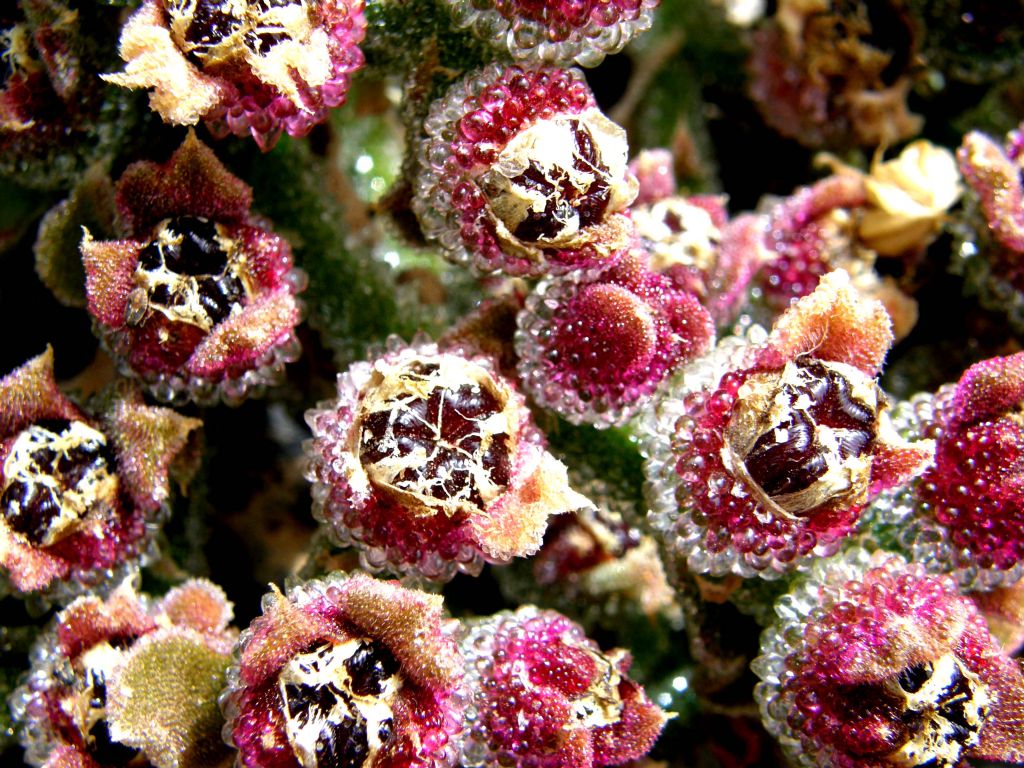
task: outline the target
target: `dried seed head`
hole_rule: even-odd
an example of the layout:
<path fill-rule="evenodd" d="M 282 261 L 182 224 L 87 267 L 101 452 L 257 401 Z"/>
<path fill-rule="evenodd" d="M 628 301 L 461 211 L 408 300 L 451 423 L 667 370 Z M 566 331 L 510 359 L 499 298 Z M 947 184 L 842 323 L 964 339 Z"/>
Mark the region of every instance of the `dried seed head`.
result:
<path fill-rule="evenodd" d="M 772 511 L 789 518 L 807 515 L 824 506 L 860 504 L 866 500 L 871 468 L 871 454 L 877 434 L 879 414 L 885 398 L 872 379 L 850 365 L 807 359 L 787 363 L 781 372 L 759 373 L 748 377 L 737 393 L 736 406 L 726 428 L 726 439 L 721 453 L 724 464 L 735 474 L 748 480 L 755 495 Z"/>
<path fill-rule="evenodd" d="M 586 229 L 599 225 L 608 210 L 617 211 L 628 205 L 636 195 L 637 183 L 625 172 L 628 147 L 624 130 L 609 120 L 599 110 L 590 109 L 574 117 L 563 115 L 540 121 L 515 136 L 502 151 L 492 168 L 481 177 L 480 185 L 496 221 L 498 239 L 513 250 L 529 245 L 566 248 L 579 245 Z"/>
<path fill-rule="evenodd" d="M 397 660 L 382 643 L 366 638 L 320 643 L 310 650 L 292 657 L 281 671 L 278 680 L 288 740 L 302 768 L 336 768 L 372 765 L 378 753 L 394 735 L 393 708 L 403 683 Z"/>
<path fill-rule="evenodd" d="M 361 400 L 357 424 L 359 460 L 371 483 L 382 492 L 396 495 L 408 509 L 426 514 L 481 511 L 506 490 L 510 479 L 515 445 L 516 417 L 510 391 L 483 368 L 456 356 L 448 355 L 429 359 L 404 359 L 394 365 L 378 364 Z"/>
<path fill-rule="evenodd" d="M 240 311 L 250 292 L 246 287 L 244 270 L 240 268 L 235 242 L 227 236 L 225 227 L 200 217 L 183 216 L 165 220 L 158 225 L 155 237 L 141 252 L 134 276 L 135 287 L 126 308 L 126 322 L 130 325 L 141 325 L 154 311 L 164 315 L 169 321 L 189 324 L 208 332 L 218 323 Z"/>
<path fill-rule="evenodd" d="M 51 420 L 33 424 L 18 434 L 3 464 L 3 486 L 0 508 L 8 525 L 37 546 L 49 546 L 84 526 L 87 517 L 101 515 L 115 506 L 119 486 L 111 451 L 103 434 L 81 421 Z"/>
<path fill-rule="evenodd" d="M 991 699 L 988 687 L 951 652 L 933 660 L 906 667 L 895 679 L 887 682 L 886 688 L 900 704 L 901 720 L 906 724 L 908 739 L 898 750 L 887 758 L 890 763 L 908 768 L 952 768 L 959 764 L 962 753 L 980 743 L 979 733 L 989 711 Z"/>

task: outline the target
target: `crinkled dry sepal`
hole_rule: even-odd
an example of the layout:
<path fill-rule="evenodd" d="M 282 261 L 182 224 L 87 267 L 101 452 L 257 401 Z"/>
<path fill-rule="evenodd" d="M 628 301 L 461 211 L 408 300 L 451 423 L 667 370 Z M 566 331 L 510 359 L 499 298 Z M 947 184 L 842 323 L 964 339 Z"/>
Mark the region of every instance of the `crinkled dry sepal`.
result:
<path fill-rule="evenodd" d="M 142 381 L 157 398 L 170 402 L 238 402 L 281 380 L 285 363 L 295 361 L 301 349 L 294 330 L 302 314 L 296 295 L 305 288 L 305 274 L 294 268 L 290 245 L 249 212 L 251 189 L 229 172 L 192 133 L 166 163 L 138 162 L 129 167 L 115 186 L 119 219 L 127 228 L 130 239 L 99 241 L 86 229 L 80 247 L 85 268 L 87 306 L 99 335 L 124 372 Z"/>
<path fill-rule="evenodd" d="M 534 276 L 601 267 L 614 261 L 630 241 L 633 226 L 624 211 L 636 196 L 637 182 L 627 170 L 628 149 L 625 132 L 601 113 L 579 70 L 533 69 L 493 64 L 466 77 L 433 105 L 424 125 L 426 136 L 419 149 L 420 173 L 412 206 L 427 237 L 439 242 L 448 258 L 481 271 Z"/>
<path fill-rule="evenodd" d="M 789 757 L 799 765 L 844 768 L 880 768 L 894 764 L 951 768 L 972 757 L 1017 762 L 1024 756 L 1021 726 L 1024 679 L 1019 665 L 1001 650 L 971 601 L 960 594 L 951 578 L 927 575 L 922 566 L 879 551 L 872 556 L 855 549 L 842 557 L 818 564 L 807 579 L 776 604 L 777 621 L 762 635 L 761 656 L 751 665 L 762 681 L 755 689 L 766 728 L 778 738 Z"/>
<path fill-rule="evenodd" d="M 617 765 L 645 756 L 657 739 L 668 717 L 628 675 L 631 658 L 622 648 L 605 653 L 576 624 L 558 613 L 525 606 L 514 612 L 505 612 L 469 624 L 462 645 L 467 660 L 470 683 L 474 691 L 462 764 L 468 766 L 494 766 L 512 764 L 533 768 L 587 768 L 604 765 Z"/>
<path fill-rule="evenodd" d="M 116 182 L 116 201 L 120 222 L 125 226 L 127 235 L 136 238 L 147 236 L 159 222 L 169 218 L 185 216 L 202 217 L 224 223 L 243 223 L 247 221 L 252 203 L 252 190 L 246 183 L 229 172 L 210 148 L 198 139 L 193 131 L 189 131 L 184 141 L 165 163 L 142 161 L 131 164 Z"/>
<path fill-rule="evenodd" d="M 363 58 L 358 46 L 366 32 L 362 0 L 334 0 L 269 3 L 250 0 L 223 5 L 211 0 L 146 0 L 122 28 L 119 51 L 126 64 L 124 72 L 102 76 L 109 82 L 132 89 L 151 89 L 150 106 L 169 123 L 192 126 L 203 119 L 214 135 L 252 136 L 263 151 L 269 151 L 283 132 L 302 137 L 346 99 L 351 73 L 362 66 Z"/>
<path fill-rule="evenodd" d="M 842 272 L 825 277 L 814 292 L 792 306 L 765 338 L 759 330 L 757 345 L 729 339 L 715 353 L 685 369 L 677 391 L 668 394 L 644 428 L 647 435 L 648 475 L 654 501 L 651 518 L 671 557 L 694 572 L 775 578 L 786 572 L 803 569 L 815 558 L 832 554 L 856 531 L 862 509 L 879 492 L 904 483 L 926 468 L 934 447 L 930 441 L 906 442 L 888 423 L 886 398 L 873 378 L 891 341 L 888 317 L 880 304 L 860 298 Z"/>
<path fill-rule="evenodd" d="M 145 406 L 129 398 L 115 398 L 109 410 L 92 419 L 59 392 L 53 377 L 52 352 L 48 350 L 0 381 L 0 393 L 5 394 L 0 421 L 0 563 L 10 586 L 19 593 L 34 593 L 46 599 L 66 599 L 111 577 L 117 569 L 148 555 L 152 537 L 170 492 L 168 470 L 201 422 L 164 409 Z"/>
<path fill-rule="evenodd" d="M 617 53 L 635 36 L 645 31 L 651 26 L 654 10 L 661 0 L 608 0 L 604 2 L 554 2 L 538 3 L 520 0 L 497 2 L 493 0 L 445 0 L 459 27 L 471 28 L 477 36 L 508 51 L 514 59 L 536 64 L 596 66 L 609 54 Z"/>
<path fill-rule="evenodd" d="M 103 598 L 94 595 L 78 598 L 56 616 L 52 627 L 39 636 L 32 653 L 32 668 L 27 682 L 11 699 L 29 764 L 51 767 L 77 765 L 89 767 L 135 763 L 166 768 L 212 765 L 228 756 L 223 746 L 216 744 L 223 723 L 215 704 L 237 632 L 228 627 L 232 608 L 219 588 L 203 580 L 188 581 L 171 591 L 163 601 L 138 594 L 131 580 L 126 580 Z M 195 598 L 202 607 L 183 612 L 168 606 Z"/>
<path fill-rule="evenodd" d="M 519 357 L 519 377 L 528 393 L 540 404 L 553 409 L 572 423 L 589 423 L 602 428 L 624 423 L 646 404 L 672 372 L 710 347 L 714 337 L 713 321 L 696 296 L 675 285 L 672 280 L 651 270 L 645 254 L 638 251 L 628 254 L 609 269 L 591 277 L 564 277 L 541 283 L 528 298 L 517 319 L 516 351 Z"/>
<path fill-rule="evenodd" d="M 373 570 L 388 569 L 447 580 L 458 570 L 477 573 L 485 560 L 502 562 L 537 551 L 549 516 L 590 504 L 568 486 L 565 467 L 544 450 L 542 436 L 533 423 L 523 398 L 487 358 L 467 356 L 454 349 L 444 350 L 422 341 L 410 347 L 393 338 L 386 353 L 371 362 L 353 364 L 338 380 L 338 400 L 326 401 L 306 414 L 314 439 L 305 446 L 311 461 L 308 477 L 313 483 L 314 513 L 338 544 L 359 546 L 364 566 Z"/>
<path fill-rule="evenodd" d="M 34 249 L 37 275 L 62 304 L 75 307 L 86 306 L 84 269 L 78 248 L 83 226 L 103 237 L 115 237 L 115 209 L 113 184 L 101 165 L 94 165 L 86 172 L 67 198 L 49 210 L 40 222 Z"/>
<path fill-rule="evenodd" d="M 312 768 L 327 764 L 380 768 L 440 768 L 454 765 L 459 749 L 465 703 L 462 659 L 453 634 L 454 624 L 443 617 L 441 598 L 357 574 L 347 577 L 337 572 L 323 581 L 304 582 L 289 590 L 286 596 L 275 590 L 264 597 L 263 612 L 242 635 L 236 664 L 229 672 L 229 686 L 220 699 L 229 723 L 224 733 L 239 750 L 238 763 L 249 768 Z"/>
<path fill-rule="evenodd" d="M 1024 581 L 1019 581 L 1012 586 L 1000 587 L 984 592 L 969 592 L 969 596 L 985 619 L 990 632 L 999 642 L 1008 655 L 1015 655 L 1024 645 Z"/>
<path fill-rule="evenodd" d="M 868 376 L 876 376 L 893 341 L 891 321 L 883 306 L 877 302 L 864 300 L 852 286 L 848 272 L 837 270 L 822 277 L 814 291 L 797 302 L 776 321 L 768 338 L 765 351 L 759 355 L 758 365 L 767 366 L 806 355 L 819 359 L 851 366 Z"/>
<path fill-rule="evenodd" d="M 602 626 L 621 628 L 622 623 L 636 620 L 653 624 L 663 619 L 667 624 L 678 624 L 681 616 L 654 538 L 640 526 L 638 505 L 619 489 L 588 471 L 589 479 L 584 479 L 579 471 L 570 474 L 571 481 L 593 501 L 596 506 L 556 517 L 549 525 L 541 549 L 530 560 L 494 570 L 494 574 L 507 598 L 518 603 L 532 603 L 561 611 L 584 622 L 586 626 L 596 623 Z"/>
<path fill-rule="evenodd" d="M 922 31 L 906 4 L 893 0 L 873 4 L 862 0 L 842 4 L 780 0 L 774 14 L 754 33 L 749 63 L 751 95 L 769 126 L 809 147 L 862 145 L 873 147 L 895 143 L 919 133 L 923 119 L 909 111 L 907 100 L 913 84 L 911 62 L 915 61 Z"/>

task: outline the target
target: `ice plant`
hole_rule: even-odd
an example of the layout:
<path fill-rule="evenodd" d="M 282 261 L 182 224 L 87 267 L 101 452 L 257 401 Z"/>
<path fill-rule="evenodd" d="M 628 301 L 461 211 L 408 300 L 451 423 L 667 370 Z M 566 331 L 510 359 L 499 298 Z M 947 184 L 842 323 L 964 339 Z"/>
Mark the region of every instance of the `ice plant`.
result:
<path fill-rule="evenodd" d="M 158 398 L 167 401 L 238 402 L 282 377 L 284 364 L 297 358 L 300 348 L 294 331 L 301 313 L 295 296 L 304 286 L 304 274 L 293 268 L 290 245 L 251 213 L 252 190 L 223 167 L 210 150 L 191 134 L 165 164 L 142 161 L 131 165 L 116 183 L 116 205 L 124 230 L 122 240 L 96 241 L 86 229 L 80 248 L 84 260 L 88 309 L 103 341 L 125 372 L 141 380 Z"/>
<path fill-rule="evenodd" d="M 104 599 L 94 596 L 80 597 L 58 614 L 51 628 L 41 634 L 34 646 L 29 680 L 11 698 L 12 711 L 18 724 L 27 762 L 34 766 L 91 768 L 127 764 L 160 768 L 209 768 L 226 765 L 230 756 L 219 735 L 223 723 L 215 702 L 223 683 L 237 632 L 228 626 L 233 613 L 221 590 L 205 580 L 191 580 L 171 590 L 159 601 L 137 593 L 128 579 Z"/>
<path fill-rule="evenodd" d="M 115 570 L 147 553 L 156 526 L 165 512 L 170 489 L 168 469 L 200 422 L 164 408 L 145 406 L 138 397 L 116 398 L 107 410 L 94 416 L 86 413 L 62 394 L 53 377 L 53 352 L 49 350 L 0 379 L 0 565 L 6 585 L 19 593 L 42 593 L 48 597 L 67 597 L 110 578 Z"/>
<path fill-rule="evenodd" d="M 463 686 L 464 664 L 454 634 L 454 622 L 443 619 L 441 598 L 357 573 L 349 577 L 337 573 L 322 581 L 303 582 L 283 595 L 275 589 L 263 598 L 263 612 L 242 635 L 235 666 L 229 671 L 229 685 L 221 700 L 229 723 L 224 731 L 239 750 L 237 764 L 249 768 L 319 768 L 326 766 L 353 766 L 357 768 L 441 768 L 455 765 L 459 750 L 466 694 Z"/>
<path fill-rule="evenodd" d="M 870 2 L 863 0 L 841 3 L 780 0 L 774 15 L 755 32 L 751 61 L 751 94 L 770 127 L 811 147 L 890 144 L 917 134 L 922 120 L 908 111 L 906 100 L 912 84 L 910 67 L 918 46 L 918 33 L 909 12 L 901 0 Z"/>
<path fill-rule="evenodd" d="M 152 89 L 150 105 L 165 121 L 178 125 L 194 125 L 203 120 L 216 135 L 252 136 L 263 151 L 271 150 L 283 130 L 292 136 L 303 136 L 326 119 L 330 109 L 345 102 L 352 73 L 364 64 L 359 46 L 366 31 L 362 0 L 235 0 L 146 0 L 123 26 L 119 52 L 126 64 L 124 72 L 103 76 L 108 81 L 124 87 Z"/>
<path fill-rule="evenodd" d="M 1013 584 L 1024 572 L 1024 457 L 1024 352 L 1010 356 L 992 358 L 969 367 L 956 385 L 945 385 L 933 394 L 920 394 L 898 408 L 893 419 L 902 433 L 936 439 L 935 462 L 913 485 L 898 491 L 886 506 L 902 522 L 903 538 L 915 557 L 933 570 L 952 573 L 965 588 L 986 589 Z"/>
<path fill-rule="evenodd" d="M 981 211 L 958 228 L 961 243 L 953 267 L 967 276 L 970 289 L 978 292 L 986 305 L 1007 312 L 1015 328 L 1024 328 L 1024 269 L 1021 265 L 1024 252 L 1024 172 L 1021 165 L 1024 160 L 1024 122 L 1017 130 L 1010 133 L 1003 147 L 984 134 L 974 131 L 967 134 L 957 153 L 960 169 L 972 193 L 968 204 Z"/>
<path fill-rule="evenodd" d="M 593 277 L 566 276 L 541 282 L 527 299 L 525 309 L 519 313 L 516 340 L 521 383 L 538 403 L 553 409 L 573 423 L 591 423 L 600 428 L 623 423 L 648 401 L 663 381 L 687 361 L 708 350 L 715 334 L 711 318 L 694 295 L 677 286 L 667 277 L 650 270 L 645 252 L 637 250 L 619 260 L 615 265 Z"/>
<path fill-rule="evenodd" d="M 660 0 L 565 0 L 555 2 L 537 2 L 533 0 L 445 0 L 459 26 L 472 28 L 479 37 L 507 50 L 516 59 L 536 64 L 596 66 L 609 54 L 617 53 L 635 36 L 651 27 L 654 9 L 660 4 Z"/>
<path fill-rule="evenodd" d="M 431 107 L 420 152 L 421 169 L 413 205 L 426 236 L 439 241 L 449 258 L 484 272 L 499 271 L 514 275 L 541 275 L 602 266 L 617 258 L 630 241 L 632 226 L 624 211 L 636 196 L 637 182 L 627 171 L 628 150 L 625 132 L 601 113 L 579 70 L 537 69 L 492 64 L 467 76 Z"/>
<path fill-rule="evenodd" d="M 879 228 L 895 220 L 886 216 L 871 203 L 872 196 L 863 174 L 843 169 L 771 205 L 765 213 L 739 221 L 735 230 L 730 232 L 730 248 L 741 249 L 754 238 L 760 238 L 762 267 L 753 280 L 763 293 L 766 304 L 777 312 L 784 310 L 792 300 L 809 294 L 826 273 L 839 269 L 849 272 L 861 293 L 881 300 L 892 318 L 897 337 L 902 338 L 910 331 L 917 319 L 916 301 L 899 291 L 890 280 L 881 278 L 873 269 L 877 254 L 862 237 L 863 223 L 868 222 L 881 235 Z M 890 190 L 890 199 L 898 196 L 894 190 Z"/>
<path fill-rule="evenodd" d="M 458 569 L 476 574 L 484 561 L 501 562 L 537 551 L 549 516 L 590 505 L 568 486 L 565 467 L 545 450 L 543 440 L 514 384 L 499 374 L 488 358 L 467 356 L 423 342 L 408 347 L 394 339 L 388 351 L 373 361 L 356 363 L 338 378 L 338 399 L 323 402 L 305 415 L 314 437 L 305 447 L 311 460 L 308 476 L 313 483 L 314 514 L 339 544 L 359 546 L 364 567 L 418 573 L 432 579 L 450 579 Z"/>
<path fill-rule="evenodd" d="M 746 339 L 727 339 L 713 352 L 682 371 L 679 388 L 669 392 L 648 424 L 647 465 L 653 507 L 650 518 L 671 555 L 694 572 L 774 578 L 785 572 L 806 567 L 812 559 L 832 554 L 856 529 L 861 511 L 872 497 L 922 471 L 932 456 L 931 442 L 905 443 L 892 428 L 886 413 L 887 401 L 874 379 L 893 340 L 889 319 L 880 303 L 860 298 L 843 271 L 827 274 L 815 290 L 782 314 L 769 335 L 752 330 Z"/>
<path fill-rule="evenodd" d="M 578 625 L 558 613 L 525 606 L 515 612 L 507 611 L 469 625 L 462 644 L 473 694 L 462 764 L 468 767 L 516 765 L 526 768 L 589 768 L 593 766 L 619 765 L 642 757 L 652 748 L 668 716 L 648 699 L 642 687 L 627 676 L 632 659 L 622 648 L 603 652 Z"/>
<path fill-rule="evenodd" d="M 884 768 L 892 765 L 937 768 L 964 766 L 969 758 L 1020 762 L 1024 759 L 1024 676 L 1018 663 L 1003 652 L 969 598 L 960 595 L 949 577 L 927 575 L 920 564 L 908 564 L 900 557 L 879 552 L 871 558 L 858 549 L 853 554 L 816 565 L 808 580 L 776 604 L 777 620 L 762 636 L 761 656 L 751 665 L 762 681 L 755 690 L 764 721 L 795 765 L 811 768 Z"/>

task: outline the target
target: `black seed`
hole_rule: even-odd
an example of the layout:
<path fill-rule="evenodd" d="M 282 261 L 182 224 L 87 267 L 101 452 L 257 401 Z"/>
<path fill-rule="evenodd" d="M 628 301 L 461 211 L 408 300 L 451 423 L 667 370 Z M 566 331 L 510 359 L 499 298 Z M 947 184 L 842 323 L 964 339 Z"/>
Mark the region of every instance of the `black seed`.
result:
<path fill-rule="evenodd" d="M 31 453 L 34 463 L 48 473 L 57 483 L 57 491 L 40 483 L 17 480 L 10 483 L 0 497 L 0 509 L 10 527 L 36 545 L 41 545 L 54 519 L 60 515 L 63 491 L 75 488 L 87 473 L 107 467 L 113 473 L 113 455 L 106 445 L 83 443 L 60 455 L 49 447 L 41 447 Z M 59 436 L 65 434 L 72 427 L 69 420 L 45 420 L 34 424 Z"/>
<path fill-rule="evenodd" d="M 871 451 L 876 435 L 876 415 L 871 408 L 853 399 L 850 393 L 851 385 L 842 374 L 815 361 L 797 361 L 797 365 L 807 374 L 807 381 L 798 386 L 787 384 L 781 388 L 791 403 L 805 395 L 811 403 L 806 410 L 792 410 L 789 418 L 777 426 L 788 431 L 788 440 L 778 443 L 775 428 L 760 435 L 744 459 L 748 474 L 771 497 L 803 491 L 808 488 L 827 471 L 828 464 L 825 449 L 817 441 L 816 430 L 823 425 L 835 430 L 841 459 L 860 456 Z"/>
<path fill-rule="evenodd" d="M 931 663 L 923 663 L 910 666 L 901 671 L 897 678 L 897 682 L 903 690 L 909 693 L 916 693 L 931 678 L 933 671 Z"/>
<path fill-rule="evenodd" d="M 289 717 L 304 724 L 315 718 L 326 718 L 337 703 L 341 694 L 339 690 L 330 684 L 318 685 L 312 685 L 288 683 L 285 687 L 285 700 Z"/>
<path fill-rule="evenodd" d="M 399 668 L 399 663 L 392 654 L 383 644 L 375 642 L 362 642 L 352 656 L 343 663 L 350 677 L 352 694 L 359 696 L 377 696 L 383 691 L 383 682 L 395 674 Z"/>
<path fill-rule="evenodd" d="M 316 759 L 318 768 L 361 768 L 369 755 L 369 748 L 365 721 L 360 715 L 356 719 L 348 718 L 339 723 L 327 722 L 316 743 Z"/>

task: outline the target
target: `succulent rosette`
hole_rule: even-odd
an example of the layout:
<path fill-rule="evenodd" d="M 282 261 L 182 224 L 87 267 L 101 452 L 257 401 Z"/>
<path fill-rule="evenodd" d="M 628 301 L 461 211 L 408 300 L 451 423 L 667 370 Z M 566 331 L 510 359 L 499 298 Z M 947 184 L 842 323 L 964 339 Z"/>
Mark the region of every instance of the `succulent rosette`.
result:
<path fill-rule="evenodd" d="M 506 611 L 468 625 L 462 645 L 473 695 L 462 762 L 466 767 L 515 765 L 530 768 L 582 768 L 621 764 L 643 757 L 654 745 L 668 716 L 648 698 L 642 687 L 627 676 L 632 657 L 621 648 L 605 652 L 576 624 L 558 613 L 525 606 L 514 612 Z"/>
<path fill-rule="evenodd" d="M 732 337 L 682 371 L 678 384 L 659 404 L 645 426 L 648 480 L 653 504 L 649 519 L 679 569 L 685 564 L 692 572 L 775 578 L 834 552 L 855 530 L 865 504 L 883 490 L 902 484 L 923 470 L 932 457 L 932 442 L 907 443 L 894 431 L 886 413 L 887 400 L 875 380 L 892 340 L 891 324 L 882 304 L 858 296 L 845 272 L 837 271 L 823 277 L 816 289 L 782 314 L 769 335 L 755 326 L 743 337 Z"/>
<path fill-rule="evenodd" d="M 517 319 L 516 350 L 519 357 L 518 371 L 525 390 L 540 404 L 555 410 L 572 423 L 590 423 L 602 428 L 626 422 L 643 406 L 672 372 L 710 347 L 714 337 L 713 321 L 696 296 L 676 286 L 669 278 L 650 270 L 645 253 L 636 250 L 594 277 L 565 276 L 541 282 L 528 298 Z"/>
<path fill-rule="evenodd" d="M 143 405 L 138 398 L 128 396 L 117 399 L 102 413 L 93 418 L 61 394 L 54 379 L 51 349 L 0 379 L 0 565 L 6 585 L 18 593 L 35 593 L 47 598 L 67 598 L 112 577 L 115 571 L 146 554 L 170 493 L 169 468 L 185 447 L 190 433 L 202 424 L 197 420 L 181 416 L 168 409 Z"/>
<path fill-rule="evenodd" d="M 338 544 L 359 546 L 364 566 L 446 580 L 459 571 L 478 573 L 484 561 L 503 562 L 538 550 L 549 516 L 589 506 L 587 499 L 569 488 L 565 467 L 545 450 L 543 436 L 534 424 L 523 398 L 488 358 L 467 356 L 423 341 L 409 347 L 394 339 L 388 351 L 373 361 L 356 363 L 338 378 L 338 399 L 323 402 L 305 415 L 314 437 L 305 447 L 311 462 L 307 477 L 313 482 L 314 515 Z"/>
<path fill-rule="evenodd" d="M 1020 169 L 1024 154 L 1024 122 L 1017 130 L 1010 132 L 1004 147 L 978 131 L 967 133 L 957 153 L 960 169 L 972 193 L 967 200 L 968 214 L 955 230 L 961 244 L 954 252 L 953 269 L 964 274 L 971 289 L 979 294 L 981 301 L 988 307 L 1006 312 L 1016 330 L 1024 329 L 1024 195 L 1024 172 Z"/>
<path fill-rule="evenodd" d="M 31 669 L 26 684 L 16 690 L 10 701 L 29 765 L 51 768 L 100 768 L 126 765 L 161 768 L 212 768 L 229 764 L 230 754 L 220 737 L 222 723 L 216 703 L 238 632 L 229 627 L 233 610 L 220 589 L 204 579 L 192 579 L 171 590 L 159 601 L 137 593 L 128 579 L 104 598 L 92 595 L 78 598 L 57 615 L 51 627 L 40 635 L 33 648 Z"/>
<path fill-rule="evenodd" d="M 539 2 L 532 0 L 445 0 L 459 26 L 472 29 L 477 36 L 507 50 L 515 59 L 535 64 L 597 66 L 607 55 L 617 53 L 634 37 L 650 28 L 655 10 L 661 0 L 561 0 L 554 2 Z"/>
<path fill-rule="evenodd" d="M 127 65 L 122 73 L 104 75 L 105 80 L 124 87 L 151 89 L 150 105 L 169 124 L 194 125 L 203 120 L 215 135 L 252 136 L 264 152 L 272 148 L 283 131 L 292 136 L 303 136 L 326 119 L 330 109 L 345 103 L 352 73 L 365 63 L 359 45 L 366 31 L 362 0 L 242 0 L 226 3 L 215 0 L 146 0 L 127 21 L 120 36 L 120 55 Z"/>
<path fill-rule="evenodd" d="M 602 114 L 579 70 L 537 69 L 492 64 L 466 77 L 433 105 L 424 126 L 426 134 L 420 149 L 421 170 L 412 204 L 425 234 L 440 243 L 449 259 L 475 267 L 477 271 L 536 276 L 604 266 L 616 259 L 630 243 L 633 227 L 624 212 L 636 196 L 637 182 L 627 170 L 628 149 L 625 131 Z"/>
<path fill-rule="evenodd" d="M 907 98 L 913 83 L 911 66 L 917 51 L 919 34 L 906 3 L 901 0 L 863 1 L 840 3 L 780 0 L 774 14 L 755 31 L 750 62 L 751 94 L 767 123 L 780 133 L 810 147 L 861 145 L 874 147 L 898 142 L 917 134 L 923 120 L 908 111 Z"/>
<path fill-rule="evenodd" d="M 921 564 L 907 564 L 900 556 L 854 550 L 846 556 L 817 564 L 806 581 L 776 603 L 776 622 L 762 635 L 761 654 L 751 666 L 762 681 L 755 689 L 765 727 L 777 737 L 794 765 L 807 767 L 878 768 L 895 765 L 946 768 L 967 765 L 968 758 L 1021 762 L 1024 758 L 1024 676 L 1018 663 L 1003 652 L 970 599 L 960 595 L 952 578 L 927 575 Z"/>
<path fill-rule="evenodd" d="M 80 246 L 86 274 L 87 306 L 100 337 L 126 373 L 140 380 L 159 400 L 236 403 L 281 379 L 285 363 L 296 360 L 301 350 L 295 332 L 301 314 L 296 295 L 305 285 L 305 274 L 293 268 L 290 245 L 250 213 L 251 189 L 224 168 L 209 149 L 191 134 L 165 164 L 142 161 L 131 165 L 116 183 L 116 204 L 125 237 L 115 241 L 96 241 L 86 229 Z"/>
<path fill-rule="evenodd" d="M 363 574 L 345 575 L 336 573 L 324 580 L 301 583 L 283 595 L 275 589 L 263 598 L 263 611 L 242 634 L 236 664 L 229 672 L 229 684 L 220 701 L 228 719 L 224 734 L 239 750 L 237 764 L 249 768 L 312 768 L 331 765 L 367 768 L 440 768 L 457 764 L 466 701 L 463 660 L 455 637 L 455 622 L 444 619 L 441 597 L 406 588 L 393 581 L 379 581 Z"/>
<path fill-rule="evenodd" d="M 1024 537 L 1020 536 L 1024 520 L 1024 428 L 1021 417 L 1024 406 L 1024 353 L 992 358 L 969 367 L 958 383 L 941 386 L 934 394 L 922 393 L 897 406 L 892 420 L 899 431 L 910 437 L 934 438 L 936 446 L 934 462 L 916 482 L 879 500 L 880 519 L 900 523 L 900 540 L 916 558 L 931 570 L 953 574 L 965 589 L 986 589 L 1013 584 L 1024 574 Z"/>

